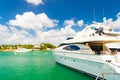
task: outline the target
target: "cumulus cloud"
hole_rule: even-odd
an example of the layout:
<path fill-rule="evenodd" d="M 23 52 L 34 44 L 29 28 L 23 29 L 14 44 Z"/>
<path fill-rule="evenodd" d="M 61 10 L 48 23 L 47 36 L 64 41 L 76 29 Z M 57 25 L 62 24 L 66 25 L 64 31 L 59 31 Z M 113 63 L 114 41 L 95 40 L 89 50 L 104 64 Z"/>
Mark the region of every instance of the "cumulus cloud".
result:
<path fill-rule="evenodd" d="M 0 24 L 0 43 L 3 44 L 1 43 L 6 43 L 6 39 L 11 35 L 9 29 L 8 30 L 7 26 Z"/>
<path fill-rule="evenodd" d="M 80 27 L 84 25 L 84 21 L 82 20 L 78 20 L 80 21 L 77 21 L 78 26 L 80 26 Z"/>
<path fill-rule="evenodd" d="M 3 35 L 4 32 L 4 36 L 2 36 L 0 38 L 1 44 L 28 44 L 45 43 L 50 43 L 58 45 L 59 43 L 63 41 L 68 37 L 74 36 L 76 33 L 76 31 L 72 29 L 72 26 L 76 25 L 75 24 L 74 20 L 65 20 L 64 22 L 64 26 L 62 28 L 58 29 L 51 29 L 47 31 L 43 29 L 44 27 L 47 28 L 52 28 L 58 24 L 55 23 L 59 21 L 53 19 L 49 19 L 45 13 L 43 13 L 36 15 L 31 12 L 27 12 L 29 13 L 25 13 L 22 15 L 16 15 L 16 19 L 14 20 L 10 20 L 9 23 L 11 26 L 9 26 L 9 29 L 7 26 L 1 25 L 0 29 L 1 35 Z M 32 32 L 29 32 L 29 30 L 33 30 L 35 33 L 35 34 L 34 36 Z M 36 24 L 38 23 L 42 25 L 38 25 L 34 26 Z M 19 29 L 18 27 L 19 25 Z"/>
<path fill-rule="evenodd" d="M 5 31 L 4 33 L 5 36 L 7 34 L 5 32 L 8 32 L 9 34 L 10 35 L 5 38 L 3 39 L 5 39 L 3 43 L 14 44 L 29 44 L 44 43 L 51 43 L 56 45 L 60 44 L 60 42 L 64 41 L 68 37 L 74 36 L 76 34 L 75 29 L 74 31 L 71 27 L 65 26 L 64 27 L 64 28 L 54 30 L 44 31 L 36 31 L 36 35 L 35 36 L 30 33 L 26 30 L 19 30 L 14 27 L 11 27 L 11 30 L 12 32 Z"/>
<path fill-rule="evenodd" d="M 43 31 L 37 31 L 37 37 L 39 37 L 40 42 L 46 42 L 58 45 L 59 43 L 65 40 L 66 40 L 67 37 L 71 37 L 75 35 L 76 33 L 77 32 L 70 27 L 74 26 L 74 24 L 75 24 L 73 20 L 65 20 L 64 23 L 65 26 L 59 29 L 46 31 L 42 32 Z M 41 36 L 41 34 L 42 34 L 42 35 Z"/>
<path fill-rule="evenodd" d="M 8 34 L 9 30 L 8 30 L 7 26 L 5 26 L 1 24 L 0 25 L 0 38 L 2 37 L 6 37 L 8 36 L 3 34 Z"/>
<path fill-rule="evenodd" d="M 46 27 L 47 28 L 51 28 L 55 26 L 57 26 L 57 22 L 59 22 L 57 20 L 48 18 L 48 16 L 44 13 L 39 14 L 35 14 L 32 12 L 27 12 L 23 13 L 23 15 L 16 14 L 18 15 L 16 15 L 16 19 L 14 20 L 9 20 L 9 24 L 12 26 L 14 26 L 18 27 L 18 26 L 24 29 L 30 30 L 29 29 L 37 30 L 41 30 Z"/>
<path fill-rule="evenodd" d="M 114 29 L 120 29 L 120 13 L 119 13 L 115 16 L 117 16 L 117 19 L 115 20 L 111 19 L 113 18 L 108 18 L 108 20 L 105 16 L 103 19 L 103 23 L 109 26 Z"/>
<path fill-rule="evenodd" d="M 117 19 L 115 20 L 112 19 L 114 18 L 108 18 L 108 19 L 105 17 L 103 17 L 103 22 L 95 22 L 95 21 L 91 24 L 88 26 L 94 26 L 99 27 L 100 26 L 105 27 L 105 26 L 109 27 L 113 29 L 120 29 L 120 12 L 116 15 Z M 97 24 L 97 25 L 96 26 L 96 24 Z"/>
<path fill-rule="evenodd" d="M 31 4 L 36 5 L 36 6 L 40 4 L 44 4 L 43 1 L 44 0 L 26 0 L 27 2 Z"/>
<path fill-rule="evenodd" d="M 70 26 L 70 27 L 74 25 L 75 25 L 75 23 L 73 19 L 69 20 L 65 20 L 64 23 L 66 26 Z"/>
<path fill-rule="evenodd" d="M 30 43 L 33 42 L 30 40 L 33 38 L 34 40 L 34 38 L 28 31 L 24 30 L 17 30 L 16 28 L 12 27 L 10 28 L 11 32 L 10 31 L 11 35 L 11 37 L 10 35 L 8 39 L 6 39 L 8 43 L 14 44 L 18 44 L 23 43 L 21 44 Z M 30 42 L 30 41 L 31 41 L 32 42 Z"/>
<path fill-rule="evenodd" d="M 75 27 L 77 25 L 81 26 L 85 23 L 84 22 L 83 20 L 76 21 L 72 19 L 68 20 L 64 20 L 63 27 L 62 27 L 58 29 L 54 29 L 55 26 L 57 26 L 58 21 L 54 19 L 50 19 L 45 13 L 37 14 L 32 13 L 34 12 L 26 12 L 22 15 L 18 15 L 20 14 L 16 15 L 16 16 L 15 20 L 9 20 L 9 22 L 8 23 L 12 26 L 9 26 L 9 29 L 7 26 L 3 25 L 0 24 L 0 44 L 28 44 L 45 43 L 50 43 L 55 44 L 57 45 L 63 41 L 68 37 L 70 37 L 74 36 L 78 34 L 72 27 Z M 113 28 L 120 28 L 120 13 L 116 14 L 117 18 L 116 20 L 111 19 L 113 18 L 108 18 L 108 19 L 104 17 L 102 23 L 96 22 L 95 22 L 89 25 L 100 24 L 98 25 L 105 24 L 111 26 Z M 44 30 L 44 28 L 49 28 L 49 30 Z M 34 36 L 33 34 L 34 31 Z"/>
<path fill-rule="evenodd" d="M 40 42 L 46 42 L 54 44 L 58 44 L 63 41 L 66 40 L 67 37 L 70 37 L 75 35 L 76 34 L 75 30 L 74 30 L 70 27 L 68 26 L 66 26 L 63 28 L 55 30 L 51 30 L 44 32 L 39 32 L 41 31 L 37 32 L 37 36 L 39 37 Z M 42 35 L 41 36 L 41 34 L 42 34 Z"/>

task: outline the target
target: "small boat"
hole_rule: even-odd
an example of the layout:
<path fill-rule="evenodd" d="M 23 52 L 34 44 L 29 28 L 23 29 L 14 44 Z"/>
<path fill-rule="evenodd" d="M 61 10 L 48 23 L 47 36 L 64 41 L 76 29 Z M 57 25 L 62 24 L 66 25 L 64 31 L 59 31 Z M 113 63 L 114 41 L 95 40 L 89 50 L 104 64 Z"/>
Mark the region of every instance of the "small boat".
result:
<path fill-rule="evenodd" d="M 53 49 L 53 54 L 56 62 L 63 65 L 73 69 L 91 76 L 96 78 L 96 80 L 100 79 L 105 80 L 103 79 L 112 80 L 120 80 L 120 53 L 117 52 L 117 50 L 111 49 L 113 47 L 109 46 L 108 48 L 107 44 L 110 43 L 115 43 L 120 42 L 120 38 L 119 33 L 115 32 L 112 33 L 112 30 L 105 25 L 104 26 L 100 25 L 101 26 L 97 25 L 96 23 L 96 25 L 92 26 L 89 26 L 84 29 L 71 39 L 69 39 L 63 42 L 59 45 L 59 47 L 54 50 Z M 115 49 L 115 46 L 114 47 Z M 118 46 L 117 47 L 118 49 Z"/>
<path fill-rule="evenodd" d="M 22 48 L 19 48 L 13 52 L 18 52 L 16 53 L 21 52 L 21 53 L 24 52 L 28 52 L 33 50 L 30 49 Z"/>

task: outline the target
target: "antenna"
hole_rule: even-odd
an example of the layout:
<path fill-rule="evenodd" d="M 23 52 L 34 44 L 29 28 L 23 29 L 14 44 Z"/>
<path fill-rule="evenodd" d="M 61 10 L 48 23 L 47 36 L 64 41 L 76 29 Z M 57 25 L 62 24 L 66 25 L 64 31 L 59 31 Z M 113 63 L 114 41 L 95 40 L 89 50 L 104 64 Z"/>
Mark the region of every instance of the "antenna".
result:
<path fill-rule="evenodd" d="M 94 7 L 92 7 L 93 9 L 93 13 L 95 22 L 96 22 L 96 18 L 95 11 Z"/>
<path fill-rule="evenodd" d="M 105 17 L 104 7 L 103 10 L 103 17 Z"/>

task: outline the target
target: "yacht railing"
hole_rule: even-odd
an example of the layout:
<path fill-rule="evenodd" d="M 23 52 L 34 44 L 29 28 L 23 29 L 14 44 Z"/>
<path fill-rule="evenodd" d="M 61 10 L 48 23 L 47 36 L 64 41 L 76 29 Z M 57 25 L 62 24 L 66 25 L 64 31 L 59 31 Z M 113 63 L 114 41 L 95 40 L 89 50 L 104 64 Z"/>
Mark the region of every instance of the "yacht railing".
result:
<path fill-rule="evenodd" d="M 99 74 L 103 77 L 97 76 L 95 80 L 106 80 L 105 77 L 105 75 L 112 75 L 110 74 L 115 75 L 120 75 L 120 74 L 116 73 L 111 73 L 103 72 Z"/>
<path fill-rule="evenodd" d="M 109 51 L 100 51 L 100 54 L 111 54 L 111 52 Z"/>

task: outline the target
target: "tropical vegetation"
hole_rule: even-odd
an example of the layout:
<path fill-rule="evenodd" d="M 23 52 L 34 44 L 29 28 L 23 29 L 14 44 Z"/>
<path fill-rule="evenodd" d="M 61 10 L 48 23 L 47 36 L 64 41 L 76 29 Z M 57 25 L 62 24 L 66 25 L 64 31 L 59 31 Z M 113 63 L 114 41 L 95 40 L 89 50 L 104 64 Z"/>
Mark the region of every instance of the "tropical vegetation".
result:
<path fill-rule="evenodd" d="M 35 46 L 36 45 L 28 44 L 18 44 L 12 45 L 2 44 L 4 45 L 0 45 L 0 50 L 14 50 L 18 48 L 19 47 L 25 48 L 28 49 L 36 49 Z M 41 43 L 43 44 L 39 44 L 37 49 L 40 50 L 42 50 L 53 49 L 57 47 L 49 43 Z"/>

